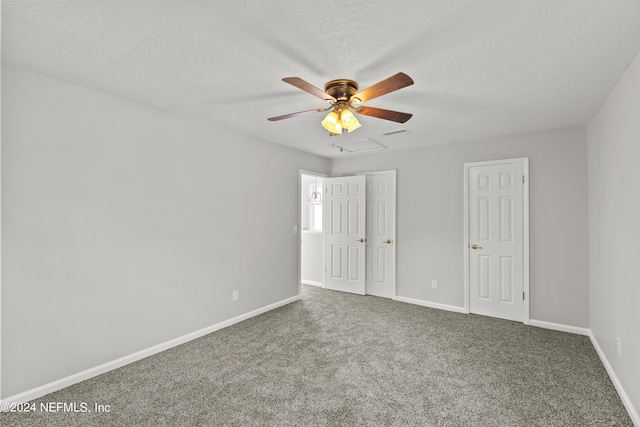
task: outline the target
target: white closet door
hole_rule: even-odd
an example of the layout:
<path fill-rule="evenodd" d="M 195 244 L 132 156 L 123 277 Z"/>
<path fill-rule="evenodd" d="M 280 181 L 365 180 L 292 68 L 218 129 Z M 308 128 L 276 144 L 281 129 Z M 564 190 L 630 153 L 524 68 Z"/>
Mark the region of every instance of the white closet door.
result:
<path fill-rule="evenodd" d="M 351 176 L 326 179 L 325 219 L 326 218 L 325 226 L 326 245 L 325 243 L 327 269 L 325 278 L 326 288 L 336 290 L 365 295 L 365 200 L 365 176 Z"/>
<path fill-rule="evenodd" d="M 395 229 L 396 199 L 395 193 L 396 187 L 396 170 L 366 173 L 366 267 L 365 271 L 366 285 L 366 294 L 389 298 L 395 297 L 395 287 L 396 233 Z"/>
<path fill-rule="evenodd" d="M 469 255 L 470 311 L 473 313 L 522 322 L 524 317 L 523 286 L 524 281 L 523 266 L 523 163 L 506 163 L 493 165 L 472 167 L 469 171 Z"/>

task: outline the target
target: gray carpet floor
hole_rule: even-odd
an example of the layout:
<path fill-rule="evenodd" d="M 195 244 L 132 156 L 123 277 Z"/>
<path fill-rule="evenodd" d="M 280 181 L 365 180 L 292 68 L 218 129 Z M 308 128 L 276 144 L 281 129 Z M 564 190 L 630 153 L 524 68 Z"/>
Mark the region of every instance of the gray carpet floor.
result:
<path fill-rule="evenodd" d="M 91 410 L 95 403 L 110 406 L 110 413 L 62 413 L 0 414 L 0 425 L 7 426 L 305 426 L 629 426 L 633 425 L 588 337 L 537 328 L 482 316 L 457 314 L 369 296 L 363 297 L 303 286 L 303 299 L 296 302 L 43 397 L 34 402 L 85 402 Z"/>

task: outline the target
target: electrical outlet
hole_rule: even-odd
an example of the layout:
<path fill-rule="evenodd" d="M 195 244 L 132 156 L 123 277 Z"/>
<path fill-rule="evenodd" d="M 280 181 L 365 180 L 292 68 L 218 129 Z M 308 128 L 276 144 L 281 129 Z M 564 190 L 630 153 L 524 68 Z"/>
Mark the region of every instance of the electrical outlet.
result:
<path fill-rule="evenodd" d="M 239 298 L 238 290 L 234 290 L 232 293 L 232 301 L 237 301 Z"/>
<path fill-rule="evenodd" d="M 617 344 L 617 351 L 619 358 L 621 355 L 621 340 L 618 336 L 616 340 Z"/>
<path fill-rule="evenodd" d="M 436 289 L 438 286 L 438 281 L 436 280 L 432 280 L 432 288 Z"/>

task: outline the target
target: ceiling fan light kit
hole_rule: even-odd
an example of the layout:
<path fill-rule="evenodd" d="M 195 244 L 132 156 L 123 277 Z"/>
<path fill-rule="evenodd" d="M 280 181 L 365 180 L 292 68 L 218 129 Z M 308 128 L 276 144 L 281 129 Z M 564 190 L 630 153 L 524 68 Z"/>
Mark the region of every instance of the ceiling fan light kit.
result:
<path fill-rule="evenodd" d="M 328 130 L 332 134 L 337 135 L 341 134 L 345 128 L 349 133 L 362 126 L 352 112 L 347 107 L 340 110 L 335 109 L 329 113 L 321 123 L 324 128 Z"/>
<path fill-rule="evenodd" d="M 350 132 L 362 127 L 354 113 L 379 118 L 396 122 L 403 123 L 411 118 L 412 114 L 364 106 L 353 106 L 413 84 L 413 80 L 407 75 L 402 72 L 379 82 L 362 91 L 358 92 L 359 86 L 354 80 L 342 79 L 332 80 L 325 84 L 324 91 L 297 77 L 289 77 L 282 80 L 323 100 L 331 102 L 331 106 L 326 109 L 320 108 L 268 118 L 269 121 L 277 121 L 310 113 L 331 110 L 321 122 L 322 126 L 329 131 L 329 135 L 341 135 L 345 129 Z"/>

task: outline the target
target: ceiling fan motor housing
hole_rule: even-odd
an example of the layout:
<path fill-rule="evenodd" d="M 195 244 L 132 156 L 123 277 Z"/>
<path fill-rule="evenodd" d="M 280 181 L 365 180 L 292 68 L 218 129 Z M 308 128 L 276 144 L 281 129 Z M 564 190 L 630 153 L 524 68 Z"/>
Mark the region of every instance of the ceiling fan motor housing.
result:
<path fill-rule="evenodd" d="M 357 93 L 359 88 L 358 83 L 352 80 L 344 79 L 338 79 L 327 82 L 325 86 L 325 92 L 333 97 L 337 100 L 336 104 L 348 103 L 353 95 Z"/>

